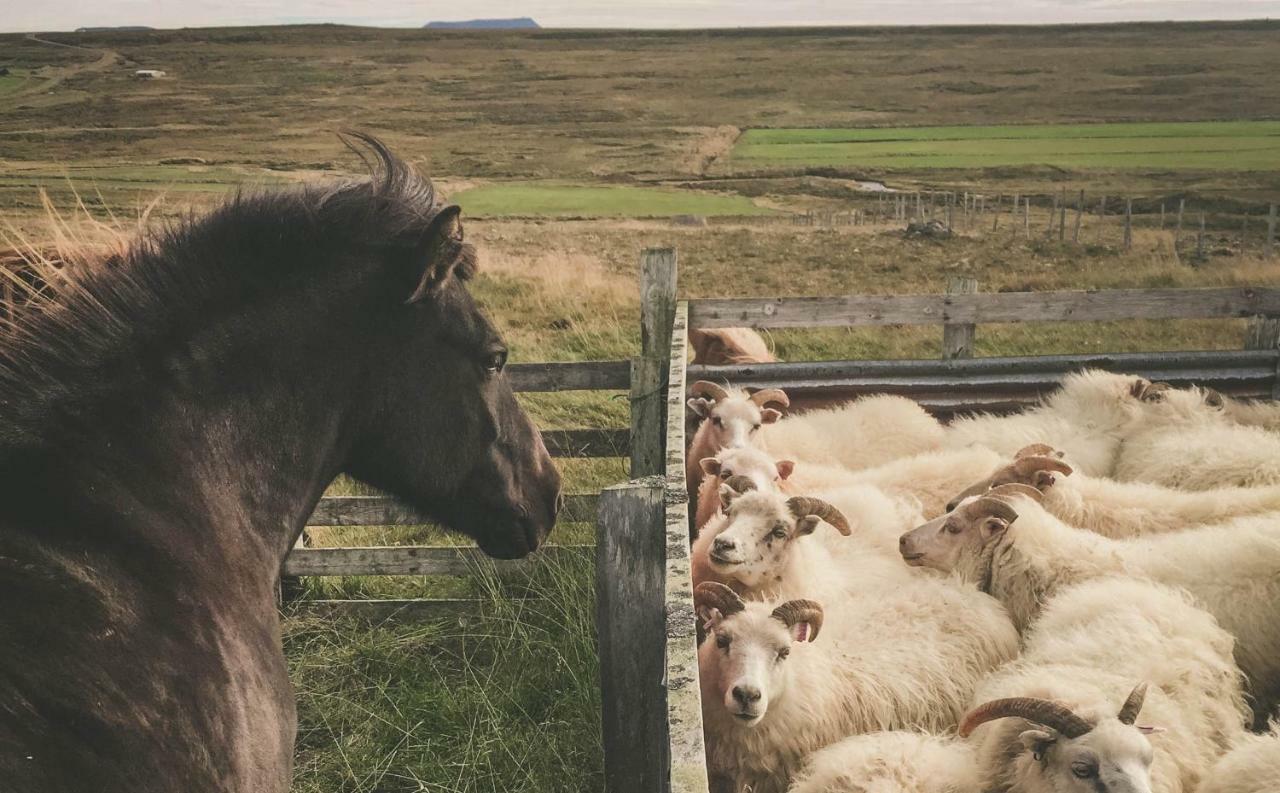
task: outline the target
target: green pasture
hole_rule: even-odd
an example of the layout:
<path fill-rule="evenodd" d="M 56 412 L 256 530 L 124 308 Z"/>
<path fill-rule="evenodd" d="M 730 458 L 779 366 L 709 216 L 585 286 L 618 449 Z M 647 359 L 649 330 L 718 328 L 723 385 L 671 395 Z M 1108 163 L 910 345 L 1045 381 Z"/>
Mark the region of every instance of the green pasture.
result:
<path fill-rule="evenodd" d="M 1280 121 L 1238 121 L 1226 122 L 960 126 L 833 129 L 762 129 L 746 131 L 731 153 L 737 162 L 799 166 L 860 166 L 887 169 L 938 168 L 984 168 L 1037 165 L 1093 169 L 1226 170 L 1235 171 L 1280 170 Z"/>
<path fill-rule="evenodd" d="M 470 216 L 630 217 L 665 217 L 684 214 L 708 216 L 740 216 L 769 214 L 770 210 L 755 204 L 745 196 L 712 194 L 671 189 L 623 186 L 595 186 L 546 182 L 517 182 L 484 185 L 460 192 L 454 198 Z"/>

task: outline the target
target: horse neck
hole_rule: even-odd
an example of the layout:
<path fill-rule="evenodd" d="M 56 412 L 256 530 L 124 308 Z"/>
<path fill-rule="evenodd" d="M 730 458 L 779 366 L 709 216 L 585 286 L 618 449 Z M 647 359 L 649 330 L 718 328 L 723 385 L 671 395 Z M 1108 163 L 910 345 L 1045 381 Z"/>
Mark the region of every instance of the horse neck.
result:
<path fill-rule="evenodd" d="M 222 352 L 207 359 L 190 350 L 130 385 L 112 401 L 130 408 L 105 408 L 57 440 L 49 492 L 61 490 L 68 499 L 71 523 L 86 526 L 107 522 L 120 542 L 163 550 L 165 557 L 218 569 L 217 559 L 271 581 L 326 486 L 339 471 L 349 445 L 351 419 L 349 405 L 357 378 L 358 344 L 326 328 L 350 327 L 339 320 L 340 305 L 330 312 L 315 311 L 289 334 L 279 334 L 280 322 L 263 322 L 264 331 L 243 330 L 217 345 Z M 287 306 L 257 309 L 268 318 Z"/>

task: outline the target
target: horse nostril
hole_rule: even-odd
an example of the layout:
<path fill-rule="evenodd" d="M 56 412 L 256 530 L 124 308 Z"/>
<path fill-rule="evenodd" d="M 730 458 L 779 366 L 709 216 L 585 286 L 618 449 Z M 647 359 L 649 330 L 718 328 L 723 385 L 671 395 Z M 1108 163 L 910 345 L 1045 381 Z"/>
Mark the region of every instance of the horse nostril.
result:
<path fill-rule="evenodd" d="M 735 686 L 732 691 L 732 695 L 735 701 L 743 705 L 749 705 L 759 701 L 761 697 L 760 690 L 752 686 Z"/>

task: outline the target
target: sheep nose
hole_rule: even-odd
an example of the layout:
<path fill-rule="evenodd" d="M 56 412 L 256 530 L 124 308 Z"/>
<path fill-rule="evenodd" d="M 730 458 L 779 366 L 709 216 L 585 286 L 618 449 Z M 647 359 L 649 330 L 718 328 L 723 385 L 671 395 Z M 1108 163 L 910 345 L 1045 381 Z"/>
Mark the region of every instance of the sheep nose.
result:
<path fill-rule="evenodd" d="M 910 543 L 907 535 L 902 535 L 899 540 L 899 546 L 900 552 L 908 552 Z"/>
<path fill-rule="evenodd" d="M 714 540 L 713 544 L 716 550 L 721 551 L 733 550 L 736 546 L 735 542 L 732 538 L 718 537 Z"/>
<path fill-rule="evenodd" d="M 761 693 L 759 689 L 753 686 L 741 685 L 733 687 L 732 694 L 734 700 L 743 706 L 748 706 L 758 702 L 761 698 Z"/>

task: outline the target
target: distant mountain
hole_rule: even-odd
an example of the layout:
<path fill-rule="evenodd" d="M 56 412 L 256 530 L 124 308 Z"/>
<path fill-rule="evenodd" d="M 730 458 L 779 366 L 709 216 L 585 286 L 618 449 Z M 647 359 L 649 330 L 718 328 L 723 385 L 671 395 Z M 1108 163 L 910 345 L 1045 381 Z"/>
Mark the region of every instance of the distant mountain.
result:
<path fill-rule="evenodd" d="M 425 28 L 446 29 L 539 29 L 540 27 L 534 19 L 527 17 L 499 19 L 478 19 L 462 21 L 432 21 L 426 24 Z"/>
<path fill-rule="evenodd" d="M 97 27 L 82 27 L 75 29 L 75 33 L 110 32 L 133 32 L 154 30 L 155 28 L 147 26 L 99 26 Z"/>

